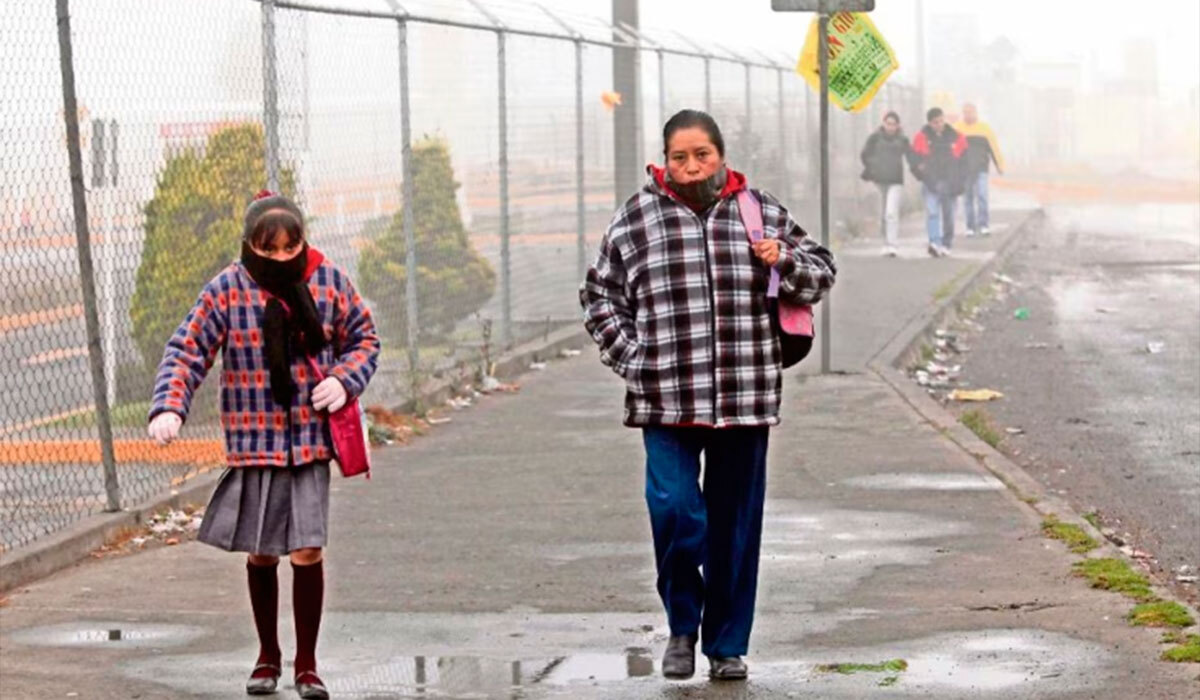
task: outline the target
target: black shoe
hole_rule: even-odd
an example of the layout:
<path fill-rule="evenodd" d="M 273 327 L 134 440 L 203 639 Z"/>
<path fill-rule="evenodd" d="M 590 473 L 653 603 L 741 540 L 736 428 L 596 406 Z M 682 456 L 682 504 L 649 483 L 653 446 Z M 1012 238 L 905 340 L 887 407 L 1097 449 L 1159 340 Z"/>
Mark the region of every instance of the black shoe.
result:
<path fill-rule="evenodd" d="M 691 679 L 695 672 L 695 648 L 698 638 L 694 635 L 673 636 L 669 639 L 662 663 L 662 673 L 665 678 L 677 680 Z"/>
<path fill-rule="evenodd" d="M 246 684 L 246 693 L 250 695 L 267 695 L 277 693 L 278 680 L 281 673 L 279 666 L 272 664 L 258 664 L 253 670 L 251 675 Z M 273 671 L 273 675 L 254 675 L 263 670 Z"/>
<path fill-rule="evenodd" d="M 722 658 L 710 657 L 710 678 L 714 680 L 746 680 L 748 673 L 748 667 L 741 657 L 730 657 Z"/>
<path fill-rule="evenodd" d="M 299 697 L 305 700 L 328 700 L 330 696 L 326 688 L 321 680 L 314 671 L 306 671 L 297 675 L 295 679 L 295 686 Z"/>

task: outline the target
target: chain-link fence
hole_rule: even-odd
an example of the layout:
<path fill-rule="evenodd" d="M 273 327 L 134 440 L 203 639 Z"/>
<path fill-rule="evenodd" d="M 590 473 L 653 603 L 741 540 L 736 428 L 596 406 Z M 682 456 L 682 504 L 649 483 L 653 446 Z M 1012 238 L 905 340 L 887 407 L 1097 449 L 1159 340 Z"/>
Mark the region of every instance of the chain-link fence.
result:
<path fill-rule="evenodd" d="M 0 5 L 0 184 L 0 286 L 4 397 L 0 426 L 0 552 L 25 544 L 89 514 L 130 506 L 167 491 L 224 461 L 213 380 L 198 393 L 181 442 L 161 450 L 144 437 L 153 373 L 166 342 L 205 282 L 239 253 L 241 213 L 254 192 L 266 186 L 294 195 L 308 215 L 311 241 L 348 272 L 373 309 L 385 347 L 367 402 L 400 405 L 441 377 L 486 366 L 486 358 L 578 320 L 576 288 L 618 198 L 614 184 L 614 108 L 611 96 L 613 51 L 634 49 L 641 55 L 643 145 L 647 160 L 661 160 L 660 124 L 683 107 L 708 108 L 727 132 L 729 161 L 758 185 L 778 193 L 816 232 L 816 98 L 792 71 L 791 57 L 694 43 L 670 32 L 640 31 L 517 1 L 325 0 L 324 4 L 246 0 L 93 0 L 58 4 L 69 11 L 70 33 L 61 35 L 54 2 Z M 883 109 L 896 108 L 912 123 L 920 120 L 914 91 L 890 85 L 867 114 L 833 114 L 834 220 L 869 193 L 858 179 L 858 150 Z M 86 221 L 75 216 L 65 125 L 78 124 Z M 72 70 L 77 109 L 64 110 L 64 81 Z"/>

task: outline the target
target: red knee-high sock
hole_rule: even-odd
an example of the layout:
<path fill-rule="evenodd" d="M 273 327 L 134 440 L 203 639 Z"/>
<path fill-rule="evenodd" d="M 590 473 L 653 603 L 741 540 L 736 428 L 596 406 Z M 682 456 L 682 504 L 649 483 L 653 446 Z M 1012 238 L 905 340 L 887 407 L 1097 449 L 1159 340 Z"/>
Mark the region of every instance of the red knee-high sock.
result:
<path fill-rule="evenodd" d="M 297 646 L 294 669 L 297 676 L 306 671 L 316 671 L 316 646 L 322 613 L 324 588 L 323 561 L 304 566 L 293 564 L 294 579 L 293 594 L 294 615 L 297 640 Z"/>
<path fill-rule="evenodd" d="M 247 562 L 247 574 L 249 593 L 257 632 L 260 643 L 260 652 L 257 663 L 281 666 L 281 652 L 278 641 L 277 629 L 278 607 L 278 590 L 277 563 L 267 566 L 260 566 Z M 273 675 L 269 672 L 263 671 L 255 675 Z"/>

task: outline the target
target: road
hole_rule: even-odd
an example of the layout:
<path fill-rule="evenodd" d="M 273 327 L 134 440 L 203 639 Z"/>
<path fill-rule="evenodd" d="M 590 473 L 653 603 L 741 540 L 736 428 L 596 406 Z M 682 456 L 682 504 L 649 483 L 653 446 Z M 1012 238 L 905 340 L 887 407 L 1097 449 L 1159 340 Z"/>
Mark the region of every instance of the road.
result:
<path fill-rule="evenodd" d="M 987 407 L 1001 426 L 1023 428 L 1026 434 L 1005 439 L 1005 449 L 1054 491 L 1064 494 L 1080 512 L 1098 511 L 1101 522 L 1129 540 L 1129 546 L 1156 556 L 1168 579 L 1200 569 L 1200 333 L 1200 207 L 1181 205 L 1051 207 L 1047 230 L 1013 258 L 1007 272 L 1019 285 L 1010 297 L 992 306 L 980 321 L 986 329 L 964 362 L 964 376 L 972 385 L 1002 390 L 1007 398 Z M 1015 308 L 1029 308 L 1029 321 L 1013 319 Z M 1180 586 L 1179 593 L 1196 600 L 1196 586 Z M 1159 354 L 1148 351 L 1149 343 L 1162 343 Z"/>

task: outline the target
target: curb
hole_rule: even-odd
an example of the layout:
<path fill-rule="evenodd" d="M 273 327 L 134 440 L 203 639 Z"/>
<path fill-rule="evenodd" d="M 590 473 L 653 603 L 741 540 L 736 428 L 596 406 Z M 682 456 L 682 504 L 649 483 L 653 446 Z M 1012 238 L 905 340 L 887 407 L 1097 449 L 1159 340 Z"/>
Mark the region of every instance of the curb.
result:
<path fill-rule="evenodd" d="M 1003 267 L 1027 233 L 1044 222 L 1044 210 L 1038 209 L 1025 218 L 992 259 L 961 281 L 948 298 L 920 313 L 882 350 L 868 364 L 868 369 L 892 388 L 909 407 L 953 444 L 972 457 L 984 469 L 1004 484 L 1018 506 L 1027 506 L 1026 514 L 1040 521 L 1050 517 L 1081 527 L 1100 546 L 1083 556 L 1087 558 L 1108 557 L 1129 561 L 1100 531 L 1078 513 L 1063 499 L 1047 492 L 1044 486 L 1027 471 L 981 439 L 907 376 L 902 369 L 919 357 L 921 346 L 931 341 L 936 330 L 956 321 L 960 303 L 969 295 L 990 282 L 991 274 Z M 1200 619 L 1200 612 L 1174 597 L 1170 591 L 1151 579 L 1153 593 L 1164 600 L 1174 600 L 1190 610 L 1195 619 Z"/>
<path fill-rule="evenodd" d="M 153 498 L 119 512 L 98 514 L 83 519 L 64 529 L 4 555 L 0 562 L 0 594 L 8 592 L 78 563 L 124 531 L 143 527 L 155 513 L 168 508 L 178 508 L 188 504 L 207 503 L 224 469 L 214 469 L 198 476 L 178 491 Z M 513 349 L 495 361 L 495 377 L 510 378 L 528 371 L 531 363 L 558 355 L 565 349 L 575 349 L 589 340 L 580 323 L 577 327 L 564 328 Z M 462 383 L 453 378 L 429 387 L 421 398 L 428 406 L 444 403 Z"/>

